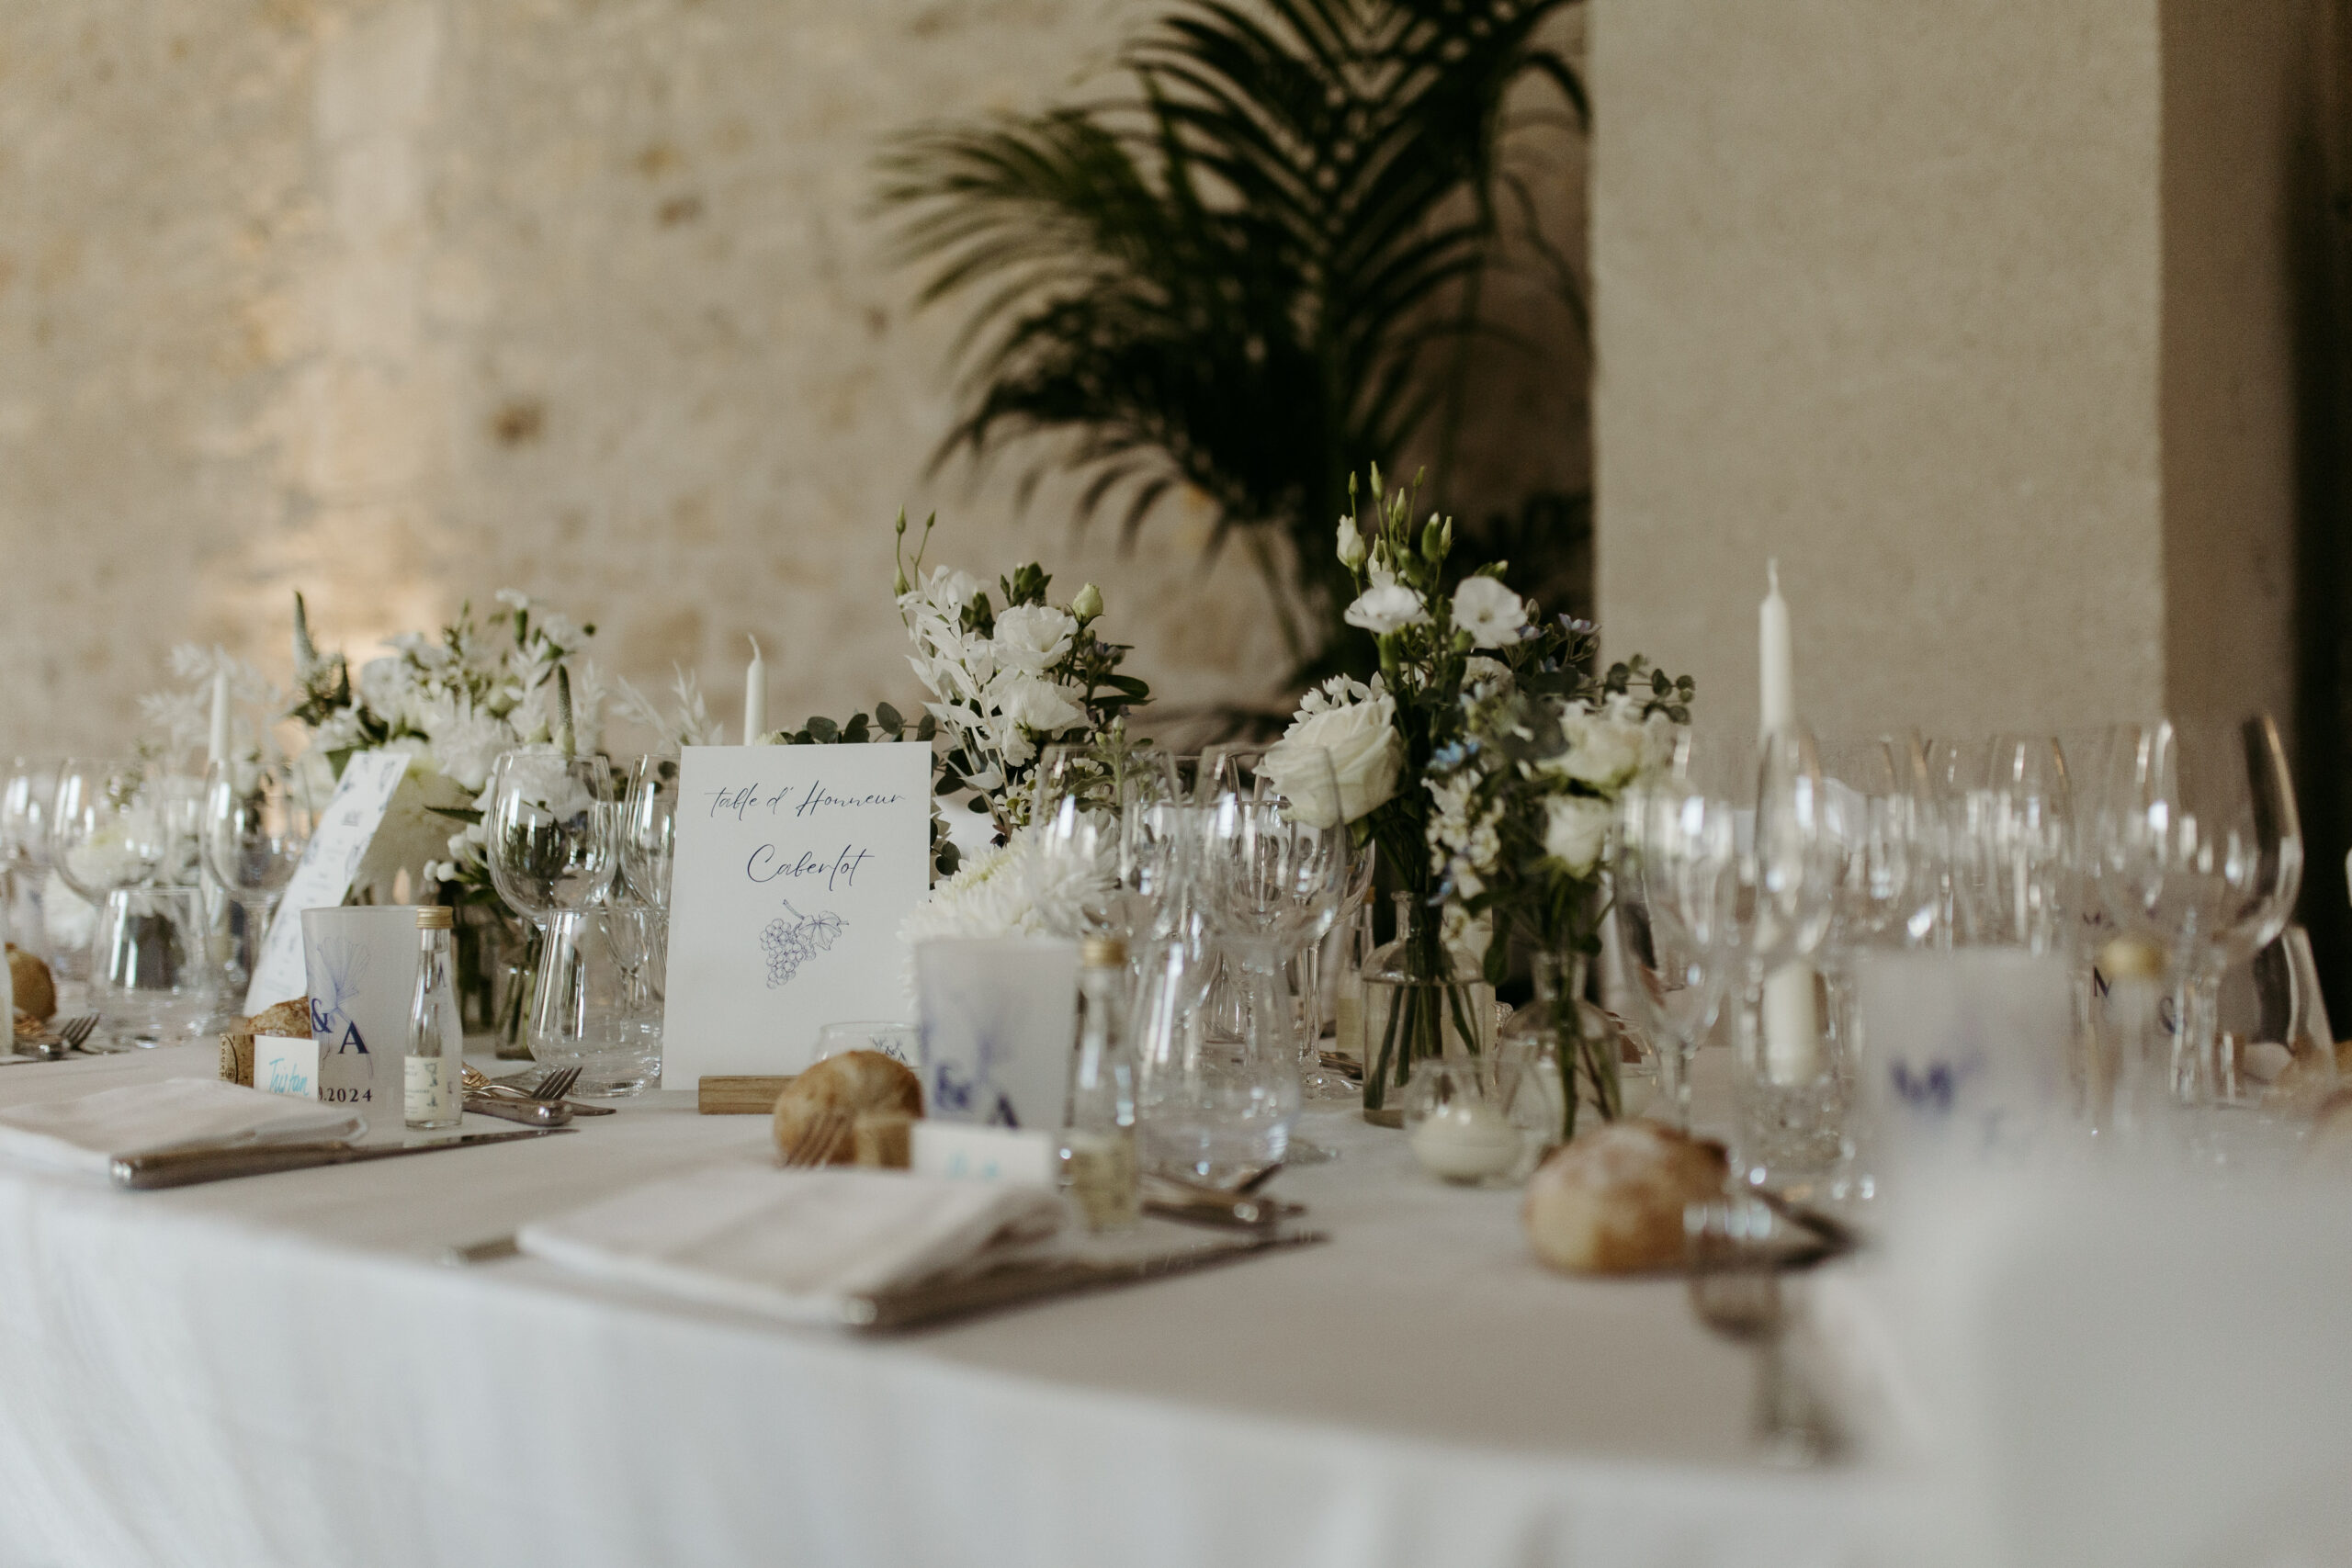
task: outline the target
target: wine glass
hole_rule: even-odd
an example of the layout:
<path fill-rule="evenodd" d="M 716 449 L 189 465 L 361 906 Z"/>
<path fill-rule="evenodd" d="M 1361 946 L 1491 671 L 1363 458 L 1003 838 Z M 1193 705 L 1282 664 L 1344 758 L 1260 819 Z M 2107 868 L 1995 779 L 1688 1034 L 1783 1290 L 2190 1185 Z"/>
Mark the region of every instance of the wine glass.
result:
<path fill-rule="evenodd" d="M 49 825 L 58 774 L 57 762 L 14 759 L 0 790 L 0 865 L 5 865 L 8 928 L 20 946 L 42 954 L 55 965 L 59 955 L 50 952 L 42 888 L 50 871 Z"/>
<path fill-rule="evenodd" d="M 1619 801 L 1619 840 L 1611 868 L 1613 908 L 1630 993 L 1658 1044 L 1659 1083 L 1657 1102 L 1668 1124 L 1688 1130 L 1690 1115 L 1689 1062 L 1718 1017 L 1738 956 L 1738 829 L 1735 807 L 1670 777 L 1629 790 Z"/>
<path fill-rule="evenodd" d="M 71 759 L 61 765 L 50 820 L 51 863 L 71 891 L 96 908 L 116 888 L 161 884 L 165 867 L 177 863 L 172 839 L 173 816 L 155 796 L 149 767 L 136 761 Z"/>
<path fill-rule="evenodd" d="M 2218 1081 L 2218 998 L 2222 975 L 2278 936 L 2290 916 L 2302 877 L 2303 846 L 2292 787 L 2276 728 L 2266 714 L 2237 721 L 2165 720 L 2120 731 L 2112 747 L 2086 861 L 2103 903 L 2126 932 L 2154 942 L 2168 955 L 2178 1027 L 2171 1069 L 2176 1095 L 2192 1107 L 2205 1105 L 2228 1086 Z"/>
<path fill-rule="evenodd" d="M 220 759 L 208 768 L 198 838 L 202 864 L 220 889 L 243 909 L 243 940 L 231 969 L 232 985 L 248 979 L 271 913 L 293 875 L 313 830 L 315 811 L 302 771 L 284 760 Z"/>
<path fill-rule="evenodd" d="M 617 818 L 618 878 L 635 898 L 652 908 L 666 912 L 673 862 L 680 763 L 674 759 L 646 754 L 635 761 Z"/>
<path fill-rule="evenodd" d="M 494 886 L 508 905 L 544 931 L 556 914 L 582 909 L 594 901 L 614 875 L 611 770 L 605 757 L 566 757 L 549 748 L 505 751 L 493 765 L 488 787 L 491 803 L 485 817 L 487 858 Z"/>
<path fill-rule="evenodd" d="M 1031 820 L 1043 875 L 1039 908 L 1049 928 L 1066 939 L 1102 933 L 1118 938 L 1133 953 L 1140 935 L 1152 930 L 1179 870 L 1180 825 L 1174 811 L 1178 789 L 1172 759 L 1151 749 L 1108 752 L 1088 744 L 1048 747 L 1035 773 Z"/>
<path fill-rule="evenodd" d="M 1973 856 L 1985 868 L 1978 882 L 1984 894 L 1981 911 L 1986 938 L 2039 953 L 2064 953 L 2072 946 L 2075 811 L 2071 781 L 2054 737 L 2002 736 L 1989 745 L 1983 806 Z"/>

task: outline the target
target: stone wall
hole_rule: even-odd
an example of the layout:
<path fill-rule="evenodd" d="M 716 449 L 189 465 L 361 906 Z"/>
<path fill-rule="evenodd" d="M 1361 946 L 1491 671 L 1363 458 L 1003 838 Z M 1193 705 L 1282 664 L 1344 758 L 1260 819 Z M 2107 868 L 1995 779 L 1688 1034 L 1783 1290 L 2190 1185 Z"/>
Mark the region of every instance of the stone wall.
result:
<path fill-rule="evenodd" d="M 599 662 L 644 682 L 695 667 L 731 722 L 748 633 L 766 643 L 778 720 L 913 695 L 888 598 L 892 514 L 942 511 L 933 554 L 989 575 L 1035 554 L 1069 587 L 1099 579 L 1141 671 L 1176 701 L 1263 697 L 1284 663 L 1261 590 L 1239 554 L 1203 566 L 1208 516 L 1178 502 L 1122 557 L 1114 528 L 1075 534 L 1066 491 L 1017 510 L 1008 478 L 925 468 L 952 412 L 944 378 L 954 312 L 910 313 L 910 280 L 880 265 L 870 164 L 885 135 L 922 118 L 1033 105 L 1085 81 L 1151 7 L 1093 0 L 120 0 L 0 4 L 0 534 L 9 563 L 0 635 L 0 744 L 25 752 L 121 746 L 174 642 L 221 643 L 282 681 L 291 592 L 306 591 L 322 641 L 354 653 L 511 584 L 600 625 Z"/>

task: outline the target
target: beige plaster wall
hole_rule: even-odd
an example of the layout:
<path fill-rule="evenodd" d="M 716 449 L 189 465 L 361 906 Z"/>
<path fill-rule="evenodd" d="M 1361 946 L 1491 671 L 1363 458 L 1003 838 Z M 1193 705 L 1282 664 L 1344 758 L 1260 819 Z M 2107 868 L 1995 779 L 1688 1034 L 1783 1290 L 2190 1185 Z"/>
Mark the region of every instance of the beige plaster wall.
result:
<path fill-rule="evenodd" d="M 1591 58 L 1597 108 L 1593 201 L 1600 607 L 1608 645 L 1691 666 L 1708 722 L 1746 728 L 1756 717 L 1755 607 L 1767 555 L 1778 554 L 1794 616 L 1801 706 L 1825 734 L 1912 723 L 1946 735 L 2075 728 L 2202 695 L 2286 708 L 2291 467 L 2278 197 L 2281 73 L 2299 7 L 2290 0 L 2168 6 L 2154 0 L 1594 0 Z"/>
<path fill-rule="evenodd" d="M 910 279 L 880 268 L 869 171 L 880 137 L 910 121 L 1066 96 L 1149 8 L 1106 0 L 7 0 L 0 5 L 0 547 L 8 561 L 0 636 L 0 743 L 19 750 L 119 745 L 175 640 L 220 641 L 283 679 L 290 592 L 307 591 L 322 637 L 365 655 L 376 639 L 514 584 L 602 625 L 600 661 L 642 681 L 695 665 L 731 719 L 747 632 L 767 642 L 777 718 L 912 695 L 888 599 L 892 513 L 943 511 L 935 555 L 989 574 L 1035 554 L 1066 581 L 1099 578 L 1141 670 L 1175 700 L 1261 694 L 1284 663 L 1259 588 L 1238 553 L 1209 572 L 1198 561 L 1207 517 L 1178 506 L 1123 560 L 1112 530 L 1073 538 L 1066 496 L 1049 491 L 1017 517 L 1008 484 L 923 470 L 951 410 L 943 377 L 953 314 L 910 315 Z"/>

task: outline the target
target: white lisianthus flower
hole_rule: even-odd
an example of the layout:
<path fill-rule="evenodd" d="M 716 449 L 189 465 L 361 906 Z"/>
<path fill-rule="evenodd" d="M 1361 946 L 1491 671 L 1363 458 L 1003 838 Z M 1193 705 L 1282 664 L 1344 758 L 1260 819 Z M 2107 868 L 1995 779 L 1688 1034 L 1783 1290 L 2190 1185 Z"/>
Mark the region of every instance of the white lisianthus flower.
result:
<path fill-rule="evenodd" d="M 1583 783 L 1605 793 L 1617 790 L 1641 772 L 1650 761 L 1652 739 L 1645 724 L 1629 716 L 1607 711 L 1596 712 L 1580 705 L 1573 705 L 1562 715 L 1561 727 L 1567 747 L 1563 752 L 1538 764 L 1544 771 Z"/>
<path fill-rule="evenodd" d="M 1587 795 L 1555 795 L 1546 800 L 1545 853 L 1562 863 L 1573 876 L 1589 875 L 1598 863 L 1613 815 L 1608 803 Z"/>
<path fill-rule="evenodd" d="M 1396 700 L 1384 694 L 1350 705 L 1302 715 L 1265 754 L 1261 768 L 1292 802 L 1295 818 L 1311 827 L 1327 828 L 1359 820 L 1393 797 L 1405 758 L 1405 746 L 1394 725 Z M 1328 784 L 1318 770 L 1301 765 L 1302 755 L 1319 748 L 1329 755 L 1332 777 Z M 1332 800 L 1329 791 L 1335 784 L 1339 798 Z"/>
<path fill-rule="evenodd" d="M 1501 648 L 1517 641 L 1527 624 L 1526 605 L 1508 586 L 1489 576 L 1475 575 L 1464 580 L 1457 587 L 1453 601 L 1453 615 L 1455 625 L 1469 632 L 1476 646 L 1487 649 Z"/>
<path fill-rule="evenodd" d="M 415 683 L 413 671 L 405 660 L 396 657 L 385 657 L 368 661 L 361 669 L 358 685 L 360 697 L 375 713 L 389 719 L 399 719 Z"/>
<path fill-rule="evenodd" d="M 1089 582 L 1084 584 L 1070 604 L 1070 612 L 1081 626 L 1101 616 L 1104 612 L 1104 604 L 1099 589 L 1095 584 Z"/>
<path fill-rule="evenodd" d="M 1000 665 L 1008 670 L 1019 670 L 1033 675 L 1041 674 L 1069 655 L 1080 624 L 1069 613 L 1049 605 L 1023 605 L 1007 609 L 996 617 L 994 639 Z"/>
<path fill-rule="evenodd" d="M 1337 558 L 1351 572 L 1361 568 L 1368 555 L 1368 548 L 1353 516 L 1342 516 L 1338 523 Z"/>
<path fill-rule="evenodd" d="M 1473 655 L 1464 660 L 1464 681 L 1466 685 L 1487 687 L 1496 690 L 1508 690 L 1512 682 L 1512 674 L 1509 666 L 1498 660 L 1482 656 Z"/>
<path fill-rule="evenodd" d="M 1031 675 L 1008 672 L 991 690 L 996 708 L 1005 718 L 1039 736 L 1051 736 L 1085 724 L 1085 710 L 1075 699 L 1074 690 Z"/>
<path fill-rule="evenodd" d="M 1418 594 L 1403 585 L 1393 581 L 1370 587 L 1343 612 L 1345 624 L 1373 632 L 1376 636 L 1388 635 L 1407 626 L 1426 621 L 1428 614 Z"/>

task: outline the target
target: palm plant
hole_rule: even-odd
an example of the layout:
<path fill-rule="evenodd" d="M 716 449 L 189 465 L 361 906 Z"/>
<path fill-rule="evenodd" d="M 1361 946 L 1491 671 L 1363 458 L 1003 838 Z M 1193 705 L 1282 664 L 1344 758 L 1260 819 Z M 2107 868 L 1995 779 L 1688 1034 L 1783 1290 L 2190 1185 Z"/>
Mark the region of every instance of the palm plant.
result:
<path fill-rule="evenodd" d="M 1217 543 L 1241 541 L 1267 579 L 1294 656 L 1312 669 L 1351 590 L 1330 548 L 1349 475 L 1434 433 L 1441 497 L 1463 413 L 1473 340 L 1510 335 L 1481 315 L 1481 279 L 1500 262 L 1508 211 L 1533 225 L 1533 196 L 1502 157 L 1505 98 L 1522 78 L 1540 78 L 1582 125 L 1584 88 L 1567 59 L 1536 40 L 1542 24 L 1574 0 L 1185 0 L 1127 47 L 1121 62 L 1133 91 L 1103 101 L 910 133 L 885 157 L 884 200 L 903 209 L 899 256 L 929 268 L 921 302 L 969 292 L 978 299 L 957 343 L 966 403 L 938 457 L 1033 440 L 1023 492 L 1057 465 L 1086 472 L 1080 516 L 1116 503 L 1131 531 L 1178 485 L 1196 487 L 1218 508 Z M 1574 274 L 1536 232 L 1533 253 L 1555 268 L 1580 327 Z"/>

